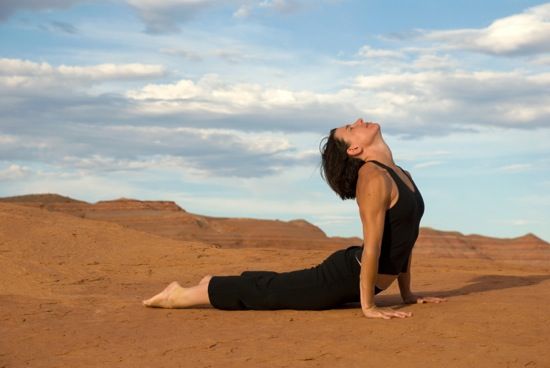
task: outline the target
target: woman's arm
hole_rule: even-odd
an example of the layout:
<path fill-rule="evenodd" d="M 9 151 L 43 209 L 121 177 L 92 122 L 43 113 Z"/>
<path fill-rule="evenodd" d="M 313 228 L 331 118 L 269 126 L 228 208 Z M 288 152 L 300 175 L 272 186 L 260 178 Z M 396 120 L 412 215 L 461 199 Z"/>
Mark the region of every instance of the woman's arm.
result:
<path fill-rule="evenodd" d="M 391 181 L 384 173 L 375 168 L 367 167 L 363 166 L 359 172 L 359 177 L 357 187 L 357 198 L 363 229 L 364 248 L 361 262 L 360 285 L 360 296 L 362 311 L 366 317 L 389 319 L 393 317 L 398 317 L 402 318 L 410 316 L 410 313 L 390 310 L 378 309 L 374 302 L 374 288 L 378 271 L 378 263 L 384 227 L 385 215 L 391 201 Z"/>
<path fill-rule="evenodd" d="M 386 180 L 383 174 L 378 170 L 371 168 L 367 170 L 362 169 L 360 170 L 357 188 L 357 199 L 363 230 L 363 243 L 364 249 L 362 254 L 360 280 L 361 302 L 362 308 L 366 309 L 374 307 L 374 287 L 378 270 L 378 263 L 384 227 L 385 213 L 388 207 L 391 196 L 391 187 L 388 191 Z"/>
<path fill-rule="evenodd" d="M 411 286 L 411 275 L 410 273 L 411 267 L 412 251 L 408 259 L 407 271 L 405 272 L 399 273 L 398 278 L 398 283 L 400 291 L 401 296 L 404 301 L 412 295 L 411 289 L 410 284 Z"/>
<path fill-rule="evenodd" d="M 400 273 L 398 276 L 398 282 L 401 296 L 405 304 L 426 303 L 437 303 L 444 302 L 447 300 L 445 298 L 435 297 L 426 297 L 412 293 L 410 285 L 411 285 L 411 266 L 412 252 L 409 257 L 407 268 L 407 272 Z"/>

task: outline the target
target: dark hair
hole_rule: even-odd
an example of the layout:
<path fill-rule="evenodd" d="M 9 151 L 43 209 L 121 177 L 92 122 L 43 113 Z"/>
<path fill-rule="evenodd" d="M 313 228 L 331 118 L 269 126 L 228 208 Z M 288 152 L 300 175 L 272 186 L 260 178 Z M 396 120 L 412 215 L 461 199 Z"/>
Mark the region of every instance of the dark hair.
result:
<path fill-rule="evenodd" d="M 335 137 L 336 128 L 331 130 L 328 137 L 323 138 L 320 145 L 321 159 L 321 175 L 333 190 L 339 195 L 342 200 L 349 199 L 354 199 L 356 196 L 356 188 L 358 177 L 359 168 L 365 163 L 362 160 L 349 156 L 347 152 L 349 145 L 344 141 Z"/>

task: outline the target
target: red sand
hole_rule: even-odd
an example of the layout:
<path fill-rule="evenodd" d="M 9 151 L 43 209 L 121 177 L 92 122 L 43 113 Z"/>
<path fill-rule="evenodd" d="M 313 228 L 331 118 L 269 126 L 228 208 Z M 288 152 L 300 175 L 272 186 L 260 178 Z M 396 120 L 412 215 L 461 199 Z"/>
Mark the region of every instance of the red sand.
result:
<path fill-rule="evenodd" d="M 421 294 L 448 297 L 448 303 L 436 304 L 401 305 L 397 285 L 375 298 L 378 304 L 413 312 L 413 318 L 385 320 L 365 319 L 358 307 L 324 311 L 256 311 L 226 312 L 207 307 L 182 310 L 145 309 L 139 302 L 164 288 L 170 281 L 177 280 L 184 286 L 194 284 L 207 274 L 233 274 L 252 269 L 283 271 L 313 266 L 332 253 L 329 249 L 307 250 L 272 248 L 225 249 L 197 241 L 179 241 L 135 230 L 113 223 L 82 218 L 31 207 L 0 202 L 0 322 L 0 367 L 243 367 L 385 366 L 426 367 L 550 367 L 549 337 L 550 270 L 547 262 L 530 263 L 478 258 L 441 258 L 430 252 L 415 251 L 412 268 L 413 290 Z"/>

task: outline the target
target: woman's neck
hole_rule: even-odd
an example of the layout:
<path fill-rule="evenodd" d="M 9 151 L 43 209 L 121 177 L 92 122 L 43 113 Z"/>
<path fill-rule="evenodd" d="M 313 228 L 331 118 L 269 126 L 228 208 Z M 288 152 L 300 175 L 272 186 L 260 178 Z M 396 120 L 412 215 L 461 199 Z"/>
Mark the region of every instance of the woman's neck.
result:
<path fill-rule="evenodd" d="M 394 162 L 392 153 L 388 145 L 381 139 L 380 142 L 374 145 L 370 146 L 368 151 L 363 159 L 365 161 L 375 160 L 387 166 L 394 167 L 396 162 Z"/>

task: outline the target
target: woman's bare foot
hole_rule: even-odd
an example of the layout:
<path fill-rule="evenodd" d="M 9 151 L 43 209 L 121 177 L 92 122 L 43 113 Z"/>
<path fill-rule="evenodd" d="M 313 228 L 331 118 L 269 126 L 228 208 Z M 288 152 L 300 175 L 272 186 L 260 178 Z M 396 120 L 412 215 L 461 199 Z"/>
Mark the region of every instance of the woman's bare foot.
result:
<path fill-rule="evenodd" d="M 171 308 L 185 308 L 200 305 L 211 305 L 209 300 L 208 289 L 209 283 L 212 276 L 208 275 L 202 279 L 198 285 L 184 289 L 179 283 L 175 281 L 171 283 L 161 292 L 149 299 L 142 302 L 146 307 Z"/>
<path fill-rule="evenodd" d="M 199 283 L 199 285 L 201 285 L 205 283 L 209 283 L 212 277 L 211 275 L 207 275 L 203 277 Z"/>
<path fill-rule="evenodd" d="M 181 307 L 181 298 L 185 299 L 184 296 L 185 290 L 178 282 L 174 281 L 168 285 L 165 289 L 151 298 L 143 301 L 143 304 L 148 307 L 171 308 L 176 308 Z"/>

